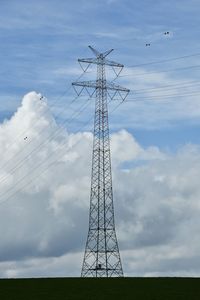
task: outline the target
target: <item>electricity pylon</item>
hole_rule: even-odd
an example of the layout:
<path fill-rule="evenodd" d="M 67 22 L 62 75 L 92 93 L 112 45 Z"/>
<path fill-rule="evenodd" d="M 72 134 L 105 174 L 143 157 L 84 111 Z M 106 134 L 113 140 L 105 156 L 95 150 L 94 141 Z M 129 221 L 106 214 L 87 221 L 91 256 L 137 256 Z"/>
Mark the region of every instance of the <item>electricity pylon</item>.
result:
<path fill-rule="evenodd" d="M 84 257 L 81 274 L 82 277 L 123 277 L 123 273 L 116 234 L 115 230 L 112 183 L 111 162 L 109 131 L 108 116 L 107 97 L 113 98 L 118 94 L 123 101 L 128 94 L 129 90 L 106 80 L 105 65 L 112 67 L 117 77 L 124 66 L 121 64 L 111 61 L 106 58 L 114 49 L 101 53 L 89 46 L 96 58 L 77 59 L 84 71 L 87 70 L 90 64 L 97 64 L 97 77 L 96 81 L 89 81 L 73 82 L 72 84 L 79 96 L 85 88 L 90 95 L 96 91 L 93 146 L 92 168 L 90 201 L 89 224 L 89 228 Z M 87 67 L 83 69 L 83 63 L 87 63 Z M 94 89 L 91 94 L 89 88 Z"/>

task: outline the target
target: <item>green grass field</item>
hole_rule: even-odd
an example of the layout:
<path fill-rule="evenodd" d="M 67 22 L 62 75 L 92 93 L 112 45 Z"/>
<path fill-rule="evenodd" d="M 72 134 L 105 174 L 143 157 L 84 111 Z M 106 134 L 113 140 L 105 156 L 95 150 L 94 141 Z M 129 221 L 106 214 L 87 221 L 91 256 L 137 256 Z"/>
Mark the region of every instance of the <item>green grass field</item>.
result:
<path fill-rule="evenodd" d="M 0 279 L 0 300 L 47 300 L 69 300 L 79 299 L 90 300 L 119 299 L 124 300 L 128 299 L 143 300 L 194 300 L 200 300 L 200 279 L 186 278 L 113 278 L 109 279 L 77 278 L 56 278 L 48 279 Z"/>

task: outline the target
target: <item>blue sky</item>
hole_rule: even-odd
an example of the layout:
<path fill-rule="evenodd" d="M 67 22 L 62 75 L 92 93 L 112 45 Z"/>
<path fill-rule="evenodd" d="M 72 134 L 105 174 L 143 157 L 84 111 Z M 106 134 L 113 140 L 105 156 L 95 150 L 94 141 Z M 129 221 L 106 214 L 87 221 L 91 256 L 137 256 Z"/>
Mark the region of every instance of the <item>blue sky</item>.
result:
<path fill-rule="evenodd" d="M 83 73 L 76 59 L 92 57 L 88 44 L 102 51 L 115 48 L 108 58 L 126 65 L 116 82 L 132 90 L 125 102 L 116 109 L 119 99 L 109 103 L 114 195 L 117 232 L 125 274 L 131 276 L 200 276 L 200 245 L 199 240 L 200 188 L 199 184 L 200 170 L 200 82 L 200 53 L 199 28 L 200 2 L 195 0 L 137 0 L 89 0 L 85 1 L 41 0 L 32 1 L 18 0 L 0 0 L 0 141 L 1 166 L 0 171 L 0 216 L 1 222 L 0 277 L 66 276 L 79 276 L 88 225 L 88 213 L 90 185 L 92 140 L 93 119 L 94 109 L 94 98 L 87 101 L 86 95 L 75 100 L 76 95 L 70 84 Z M 80 80 L 96 80 L 96 70 L 94 65 Z M 107 69 L 108 81 L 114 78 L 113 71 Z M 85 110 L 79 112 L 85 103 Z M 40 93 L 45 97 L 41 102 Z"/>
<path fill-rule="evenodd" d="M 23 95 L 32 90 L 40 91 L 48 100 L 50 105 L 66 91 L 71 82 L 79 76 L 79 67 L 76 61 L 80 57 L 91 57 L 91 53 L 86 47 L 90 44 L 103 51 L 113 47 L 115 50 L 110 58 L 125 64 L 126 73 L 130 74 L 128 66 L 130 66 L 183 56 L 198 53 L 200 48 L 198 37 L 199 33 L 199 15 L 200 5 L 198 1 L 121 1 L 117 0 L 89 1 L 24 1 L 20 0 L 8 1 L 1 0 L 0 40 L 1 44 L 0 60 L 1 70 L 1 97 L 0 113 L 1 119 L 10 115 L 15 111 L 20 102 Z M 111 129 L 115 130 L 115 126 L 127 129 L 134 133 L 142 145 L 156 144 L 162 147 L 174 149 L 180 144 L 200 142 L 198 133 L 200 112 L 194 116 L 189 113 L 171 118 L 170 105 L 173 111 L 174 103 L 181 99 L 172 98 L 165 105 L 143 104 L 125 103 L 111 117 Z M 166 77 L 161 80 L 158 72 L 157 78 L 138 76 L 121 77 L 117 82 L 130 87 L 133 93 L 129 98 L 134 99 L 134 90 L 141 86 L 148 88 L 170 83 L 197 81 L 200 70 L 197 68 L 165 73 Z M 180 60 L 144 66 L 135 74 L 155 72 L 188 66 L 198 65 L 200 56 L 194 56 Z M 74 96 L 71 89 L 60 101 L 60 106 L 54 108 L 56 114 L 60 108 L 66 107 L 66 103 Z M 184 99 L 190 97 L 186 95 L 176 109 L 180 112 L 184 109 L 185 104 Z M 160 112 L 164 120 L 155 120 L 154 124 L 149 124 L 150 119 L 154 119 Z M 87 74 L 87 78 L 95 79 L 95 72 Z M 138 120 L 138 114 L 141 115 L 141 122 L 134 122 L 135 114 Z M 164 31 L 170 31 L 170 36 L 163 36 Z M 193 99 L 189 99 L 193 105 L 195 110 L 195 103 Z M 151 43 L 151 47 L 145 47 L 145 43 Z M 179 88 L 178 93 L 180 93 L 184 83 Z M 194 90 L 198 92 L 198 86 Z M 77 127 L 74 123 L 72 128 Z M 124 119 L 122 112 L 126 115 Z M 85 118 L 84 114 L 81 118 Z"/>
<path fill-rule="evenodd" d="M 78 57 L 90 57 L 91 53 L 86 47 L 90 44 L 103 51 L 113 47 L 115 50 L 110 58 L 123 63 L 126 67 L 198 53 L 200 48 L 198 37 L 199 13 L 200 5 L 198 1 L 121 1 L 117 0 L 89 1 L 36 1 L 32 2 L 19 0 L 7 1 L 1 0 L 0 40 L 1 44 L 0 56 L 1 70 L 1 119 L 10 115 L 15 111 L 20 102 L 23 95 L 32 90 L 40 91 L 48 100 L 50 105 L 65 92 L 70 83 L 79 76 L 79 67 L 76 61 Z M 200 124 L 199 119 L 200 114 L 177 117 L 169 118 L 165 115 L 163 121 L 156 122 L 153 127 L 148 124 L 146 118 L 151 119 L 158 115 L 160 110 L 170 115 L 170 108 L 172 100 L 178 103 L 178 99 L 174 98 L 168 101 L 167 109 L 159 103 L 156 108 L 137 103 L 136 111 L 133 103 L 126 103 L 118 109 L 111 119 L 111 128 L 115 128 L 114 124 L 132 131 L 143 145 L 154 143 L 162 147 L 169 147 L 173 148 L 188 142 L 199 143 L 198 129 Z M 135 73 L 158 72 L 176 68 L 181 68 L 198 64 L 200 56 L 194 56 L 185 59 L 163 63 L 144 66 Z M 123 77 L 118 82 L 129 86 L 133 92 L 128 98 L 134 99 L 134 91 L 139 86 L 150 88 L 159 86 L 160 77 L 148 81 L 148 74 L 145 79 L 141 76 Z M 187 82 L 199 79 L 199 68 L 165 73 L 167 82 Z M 61 99 L 60 106 L 64 107 L 73 95 L 72 89 Z M 141 115 L 142 124 L 134 124 L 135 115 L 141 114 L 145 110 L 144 116 Z M 120 110 L 129 115 L 129 122 L 125 124 Z M 184 109 L 185 103 L 184 102 L 176 108 L 179 112 Z M 94 80 L 95 71 L 87 76 Z M 151 111 L 145 117 L 145 123 L 143 119 L 147 109 Z M 169 37 L 162 34 L 166 31 L 170 31 Z M 145 43 L 151 43 L 151 47 L 145 47 Z M 198 91 L 197 87 L 192 90 Z M 77 127 L 74 123 L 72 128 Z"/>

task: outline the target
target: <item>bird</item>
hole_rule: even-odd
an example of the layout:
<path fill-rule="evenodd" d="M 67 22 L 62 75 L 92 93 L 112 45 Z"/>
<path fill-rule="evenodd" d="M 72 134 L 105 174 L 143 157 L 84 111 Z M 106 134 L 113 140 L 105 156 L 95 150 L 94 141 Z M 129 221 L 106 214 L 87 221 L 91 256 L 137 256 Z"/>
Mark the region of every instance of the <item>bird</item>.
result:
<path fill-rule="evenodd" d="M 28 136 L 24 137 L 24 140 L 28 139 L 27 138 L 27 137 Z"/>
<path fill-rule="evenodd" d="M 40 99 L 41 100 L 45 97 L 41 96 Z"/>
<path fill-rule="evenodd" d="M 146 47 L 151 45 L 150 44 L 150 43 L 146 43 Z"/>
<path fill-rule="evenodd" d="M 169 35 L 169 31 L 165 31 L 167 32 L 164 32 L 164 35 Z"/>

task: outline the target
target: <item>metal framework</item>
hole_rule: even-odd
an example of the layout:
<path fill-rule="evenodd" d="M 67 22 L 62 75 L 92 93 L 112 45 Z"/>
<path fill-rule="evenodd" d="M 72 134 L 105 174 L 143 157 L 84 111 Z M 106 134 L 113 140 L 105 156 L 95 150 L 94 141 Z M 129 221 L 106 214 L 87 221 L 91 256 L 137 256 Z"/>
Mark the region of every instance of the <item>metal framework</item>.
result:
<path fill-rule="evenodd" d="M 91 188 L 90 199 L 89 228 L 84 257 L 81 274 L 82 277 L 123 277 L 123 273 L 116 234 L 115 230 L 112 183 L 111 162 L 110 146 L 107 101 L 108 96 L 112 99 L 118 94 L 123 101 L 129 93 L 129 90 L 106 80 L 105 67 L 106 65 L 114 68 L 114 72 L 118 76 L 124 65 L 105 59 L 114 49 L 101 53 L 90 46 L 89 47 L 96 56 L 95 58 L 77 59 L 84 71 L 87 70 L 90 64 L 97 64 L 97 77 L 96 81 L 84 81 L 71 83 L 79 96 L 84 89 L 91 95 L 89 89 L 93 88 L 93 93 L 96 91 L 94 126 L 93 151 L 92 162 Z M 84 69 L 81 63 L 88 63 L 87 67 Z M 119 72 L 115 72 L 118 68 Z"/>

